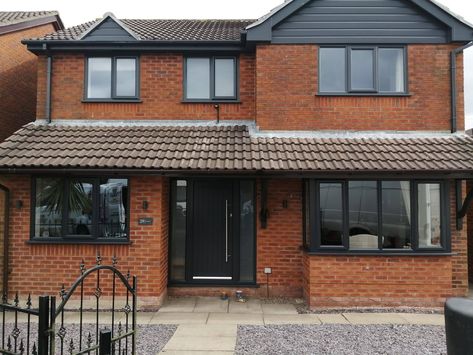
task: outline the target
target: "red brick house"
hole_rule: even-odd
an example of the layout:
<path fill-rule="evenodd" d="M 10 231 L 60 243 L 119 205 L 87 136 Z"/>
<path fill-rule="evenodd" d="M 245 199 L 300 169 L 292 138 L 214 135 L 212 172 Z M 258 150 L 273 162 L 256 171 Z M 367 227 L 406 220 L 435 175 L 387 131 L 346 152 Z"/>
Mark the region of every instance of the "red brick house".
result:
<path fill-rule="evenodd" d="M 121 267 L 138 275 L 141 304 L 158 305 L 166 295 L 214 295 L 242 288 L 248 295 L 304 296 L 311 306 L 400 305 L 438 306 L 449 296 L 465 296 L 468 286 L 466 222 L 462 210 L 467 207 L 465 181 L 473 174 L 473 139 L 464 134 L 462 48 L 473 39 L 473 27 L 430 0 L 416 0 L 352 1 L 322 0 L 290 0 L 258 20 L 118 20 L 112 15 L 49 35 L 23 41 L 38 58 L 38 101 L 36 122 L 25 126 L 0 145 L 0 183 L 9 194 L 6 239 L 9 292 L 53 293 L 76 277 L 82 257 L 90 266 L 98 250 L 105 259 L 117 254 Z"/>
<path fill-rule="evenodd" d="M 36 114 L 37 60 L 35 55 L 27 50 L 21 42 L 24 38 L 41 36 L 50 32 L 60 30 L 64 28 L 58 13 L 54 11 L 22 12 L 6 12 L 0 11 L 0 63 L 0 141 L 2 141 L 24 125 L 35 120 Z"/>

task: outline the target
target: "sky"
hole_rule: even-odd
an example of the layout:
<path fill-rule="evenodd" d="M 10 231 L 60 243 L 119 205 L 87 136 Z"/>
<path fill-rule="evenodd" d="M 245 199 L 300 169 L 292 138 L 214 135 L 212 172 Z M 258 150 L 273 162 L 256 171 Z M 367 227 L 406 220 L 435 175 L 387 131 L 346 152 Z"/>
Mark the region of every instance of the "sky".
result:
<path fill-rule="evenodd" d="M 112 12 L 119 18 L 141 18 L 174 19 L 186 18 L 199 19 L 257 19 L 285 0 L 135 0 L 131 1 L 119 0 L 84 0 L 80 1 L 62 0 L 17 0 L 13 1 L 3 1 L 1 11 L 21 11 L 58 10 L 66 28 L 101 17 L 107 12 Z M 473 128 L 473 48 L 465 51 L 465 83 L 466 121 L 467 128 Z M 473 24 L 473 0 L 436 0 L 447 6 L 454 12 L 460 15 Z"/>

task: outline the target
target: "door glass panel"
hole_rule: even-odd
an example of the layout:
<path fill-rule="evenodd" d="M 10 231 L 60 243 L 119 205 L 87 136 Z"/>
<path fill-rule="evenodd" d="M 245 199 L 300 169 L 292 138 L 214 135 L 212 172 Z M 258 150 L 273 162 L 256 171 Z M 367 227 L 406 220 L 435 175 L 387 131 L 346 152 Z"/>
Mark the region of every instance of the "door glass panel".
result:
<path fill-rule="evenodd" d="M 62 237 L 62 221 L 64 201 L 64 195 L 65 191 L 64 184 L 64 179 L 58 178 L 37 178 L 35 187 L 36 191 L 35 201 L 36 203 L 35 207 L 34 236 L 37 237 Z"/>
<path fill-rule="evenodd" d="M 370 249 L 378 249 L 378 214 L 377 181 L 350 181 L 348 185 L 349 213 L 349 245 L 351 250 Z"/>
<path fill-rule="evenodd" d="M 68 195 L 68 200 L 67 233 L 70 235 L 92 235 L 92 205 L 93 185 L 91 182 L 76 180 L 72 180 L 69 182 Z"/>
<path fill-rule="evenodd" d="M 320 183 L 320 212 L 321 234 L 321 246 L 343 246 L 343 212 L 342 189 L 342 183 Z"/>
<path fill-rule="evenodd" d="M 437 184 L 418 184 L 418 225 L 419 247 L 422 248 L 441 248 L 441 221 L 440 184 L 436 183 Z"/>
<path fill-rule="evenodd" d="M 375 89 L 374 80 L 374 63 L 373 50 L 351 49 L 351 90 L 357 90 L 361 91 L 365 90 L 369 91 Z"/>
<path fill-rule="evenodd" d="M 404 62 L 404 50 L 400 48 L 379 48 L 379 88 L 380 92 L 401 93 L 405 91 L 405 86 L 404 79 L 405 75 Z"/>
<path fill-rule="evenodd" d="M 411 206 L 410 181 L 382 181 L 382 226 L 383 248 L 388 249 L 411 249 Z"/>
<path fill-rule="evenodd" d="M 210 99 L 210 58 L 187 58 L 186 73 L 186 99 Z"/>
<path fill-rule="evenodd" d="M 321 92 L 333 93 L 346 92 L 346 48 L 321 48 L 319 52 L 320 57 L 319 90 Z"/>
<path fill-rule="evenodd" d="M 235 97 L 235 59 L 215 59 L 215 97 Z"/>
<path fill-rule="evenodd" d="M 128 180 L 124 179 L 104 179 L 100 185 L 100 199 L 99 222 L 99 237 L 118 238 L 126 238 L 127 234 L 128 188 Z"/>
<path fill-rule="evenodd" d="M 185 255 L 187 218 L 187 180 L 178 180 L 173 183 L 171 201 L 171 254 L 170 279 L 174 281 L 185 281 Z"/>
<path fill-rule="evenodd" d="M 240 184 L 240 282 L 254 282 L 255 266 L 255 217 L 254 194 L 254 183 L 251 181 L 241 181 Z"/>
<path fill-rule="evenodd" d="M 116 61 L 116 81 L 116 95 L 124 97 L 132 97 L 136 96 L 136 59 L 132 58 L 118 58 Z"/>
<path fill-rule="evenodd" d="M 112 58 L 88 58 L 88 72 L 87 83 L 88 87 L 87 92 L 87 98 L 111 98 L 111 88 L 112 66 Z"/>

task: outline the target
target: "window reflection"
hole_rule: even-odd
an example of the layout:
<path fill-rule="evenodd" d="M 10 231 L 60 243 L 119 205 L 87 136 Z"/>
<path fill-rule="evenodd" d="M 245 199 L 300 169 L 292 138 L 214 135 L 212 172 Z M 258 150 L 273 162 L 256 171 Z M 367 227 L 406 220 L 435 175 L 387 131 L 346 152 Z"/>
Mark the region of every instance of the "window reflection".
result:
<path fill-rule="evenodd" d="M 67 200 L 68 200 L 68 214 L 67 233 L 71 235 L 92 235 L 92 205 L 93 183 L 85 181 L 73 180 L 68 183 L 69 184 Z"/>
<path fill-rule="evenodd" d="M 36 189 L 35 224 L 35 236 L 42 237 L 62 237 L 62 214 L 64 199 L 64 180 L 59 178 L 38 178 L 36 181 Z"/>
<path fill-rule="evenodd" d="M 321 232 L 321 246 L 343 246 L 343 213 L 342 190 L 342 183 L 320 183 L 320 210 Z"/>
<path fill-rule="evenodd" d="M 382 215 L 383 241 L 383 248 L 392 249 L 411 249 L 411 216 L 410 183 L 407 181 L 388 181 L 382 183 Z"/>
<path fill-rule="evenodd" d="M 378 249 L 378 214 L 377 181 L 350 181 L 348 186 L 349 200 L 349 241 L 350 249 Z"/>
<path fill-rule="evenodd" d="M 172 280 L 179 281 L 185 281 L 185 248 L 186 244 L 187 210 L 187 181 L 183 180 L 174 181 L 171 205 L 171 224 L 172 228 L 171 239 L 171 265 L 170 276 Z"/>
<path fill-rule="evenodd" d="M 441 225 L 440 190 L 440 184 L 418 184 L 418 227 L 419 247 L 424 248 L 438 248 L 442 247 L 441 242 Z"/>
<path fill-rule="evenodd" d="M 99 235 L 102 237 L 122 238 L 127 237 L 127 215 L 128 205 L 127 207 L 128 184 L 126 179 L 106 179 L 101 181 L 100 188 L 100 199 L 99 222 Z"/>

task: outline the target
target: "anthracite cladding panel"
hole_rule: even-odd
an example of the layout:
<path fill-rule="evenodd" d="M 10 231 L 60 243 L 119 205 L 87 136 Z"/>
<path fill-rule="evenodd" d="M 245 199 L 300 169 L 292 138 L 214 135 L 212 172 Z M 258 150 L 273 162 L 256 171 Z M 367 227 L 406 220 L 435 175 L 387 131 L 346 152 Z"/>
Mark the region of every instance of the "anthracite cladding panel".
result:
<path fill-rule="evenodd" d="M 88 41 L 133 41 L 136 39 L 126 31 L 112 19 L 108 18 L 102 23 L 83 38 L 83 40 Z"/>
<path fill-rule="evenodd" d="M 273 28 L 272 35 L 272 43 L 318 43 L 322 44 L 353 43 L 375 43 L 379 44 L 390 43 L 444 43 L 449 42 L 449 28 L 415 5 L 405 0 L 313 0 Z"/>

